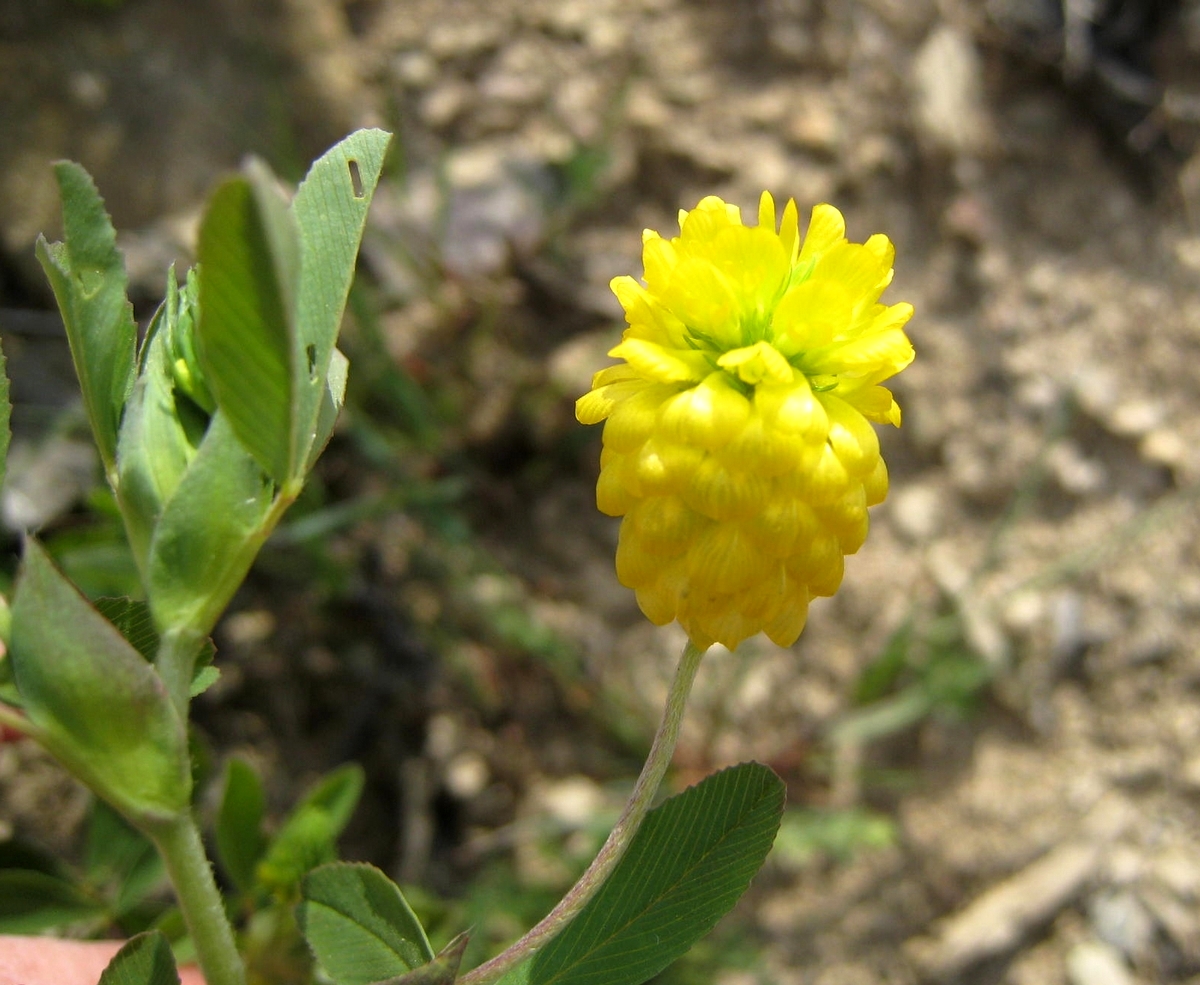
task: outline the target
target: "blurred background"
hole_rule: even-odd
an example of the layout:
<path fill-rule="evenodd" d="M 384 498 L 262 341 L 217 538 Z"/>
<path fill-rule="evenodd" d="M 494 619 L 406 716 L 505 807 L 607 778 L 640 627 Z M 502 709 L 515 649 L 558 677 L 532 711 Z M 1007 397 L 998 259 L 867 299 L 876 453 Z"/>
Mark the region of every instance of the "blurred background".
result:
<path fill-rule="evenodd" d="M 264 771 L 274 818 L 321 772 L 350 759 L 367 768 L 367 792 L 342 846 L 403 882 L 439 944 L 472 925 L 474 963 L 536 921 L 587 862 L 620 808 L 649 744 L 683 634 L 648 624 L 612 572 L 617 523 L 593 509 L 600 432 L 574 423 L 573 406 L 623 327 L 609 278 L 640 271 L 640 230 L 676 231 L 676 212 L 715 192 L 753 216 L 760 191 L 839 206 L 855 241 L 883 231 L 897 243 L 897 277 L 885 300 L 914 302 L 917 362 L 895 381 L 905 427 L 882 435 L 894 485 L 837 597 L 817 602 L 798 645 L 784 651 L 759 638 L 705 659 L 676 760 L 673 789 L 745 758 L 769 763 L 787 782 L 790 802 L 776 850 L 736 912 L 660 982 L 672 985 L 858 985 L 951 982 L 1057 985 L 1200 982 L 1200 235 L 1200 3 L 1190 0 L 501 0 L 0 0 L 0 331 L 13 379 L 15 440 L 3 506 L 4 578 L 12 579 L 22 528 L 37 527 L 64 568 L 93 596 L 135 592 L 134 570 L 88 440 L 60 324 L 32 245 L 61 227 L 50 161 L 69 156 L 91 170 L 119 229 L 139 319 L 151 315 L 172 259 L 186 265 L 204 193 L 249 152 L 296 182 L 312 158 L 357 125 L 383 125 L 397 134 L 369 223 L 341 346 L 352 359 L 348 407 L 313 482 L 269 544 L 216 635 L 221 679 L 196 705 L 199 740 L 214 764 L 237 751 Z M 88 800 L 34 746 L 0 746 L 0 833 L 77 854 Z"/>

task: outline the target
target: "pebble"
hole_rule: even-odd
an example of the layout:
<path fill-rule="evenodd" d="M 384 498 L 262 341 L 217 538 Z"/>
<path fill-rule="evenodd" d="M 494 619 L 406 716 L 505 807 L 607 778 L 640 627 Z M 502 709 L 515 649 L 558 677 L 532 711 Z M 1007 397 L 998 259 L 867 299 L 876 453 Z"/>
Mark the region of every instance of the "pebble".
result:
<path fill-rule="evenodd" d="M 1088 908 L 1089 917 L 1093 930 L 1102 943 L 1116 949 L 1130 961 L 1137 962 L 1146 956 L 1152 947 L 1156 929 L 1154 921 L 1136 895 L 1127 889 L 1101 894 L 1093 898 Z"/>
<path fill-rule="evenodd" d="M 944 493 L 928 484 L 911 484 L 901 489 L 893 495 L 890 512 L 898 532 L 907 539 L 916 543 L 930 541 L 941 530 L 945 514 Z"/>
<path fill-rule="evenodd" d="M 955 26 L 943 24 L 933 30 L 916 55 L 912 67 L 914 86 L 914 115 L 919 128 L 927 140 L 936 147 L 958 154 L 975 154 L 983 151 L 989 143 L 991 128 L 984 102 L 982 61 L 969 35 Z"/>
<path fill-rule="evenodd" d="M 1100 941 L 1084 941 L 1074 946 L 1067 955 L 1066 962 L 1068 979 L 1072 985 L 1134 985 L 1134 978 L 1122 960 L 1120 952 L 1110 945 Z"/>

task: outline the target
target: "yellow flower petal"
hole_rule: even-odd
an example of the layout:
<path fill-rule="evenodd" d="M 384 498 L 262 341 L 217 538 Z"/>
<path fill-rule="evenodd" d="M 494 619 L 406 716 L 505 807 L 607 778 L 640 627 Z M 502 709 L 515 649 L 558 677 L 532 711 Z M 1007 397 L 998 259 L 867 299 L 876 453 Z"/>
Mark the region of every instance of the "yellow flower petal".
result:
<path fill-rule="evenodd" d="M 768 383 L 779 384 L 787 384 L 791 382 L 793 374 L 792 369 L 785 358 L 771 345 L 764 341 L 758 341 L 754 345 L 728 351 L 718 358 L 717 363 L 721 368 L 732 371 L 744 382 L 750 384 Z"/>
<path fill-rule="evenodd" d="M 714 372 L 707 375 L 700 385 L 683 391 L 665 401 L 658 419 L 659 432 L 667 439 L 711 450 L 720 448 L 736 436 L 750 416 L 750 404 L 746 397 L 732 386 L 726 374 L 722 372 Z"/>
<path fill-rule="evenodd" d="M 577 417 L 587 423 L 606 421 L 596 503 L 609 515 L 623 516 L 617 554 L 618 577 L 635 590 L 641 610 L 657 625 L 676 619 L 699 648 L 718 641 L 730 647 L 761 631 L 782 647 L 793 643 L 804 626 L 811 597 L 834 593 L 843 578 L 845 556 L 860 549 L 869 528 L 868 508 L 887 496 L 888 477 L 872 422 L 900 424 L 900 409 L 881 383 L 908 365 L 914 353 L 904 330 L 912 306 L 878 301 L 892 277 L 894 247 L 879 233 L 860 244 L 846 241 L 844 219 L 832 205 L 816 205 L 801 243 L 796 203 L 789 198 L 780 217 L 773 196 L 764 192 L 758 203 L 758 226 L 746 227 L 737 208 L 712 195 L 680 215 L 680 234 L 668 241 L 650 229 L 643 234 L 644 283 L 620 276 L 611 283 L 630 325 L 612 355 L 624 362 L 596 373 L 591 392 L 577 401 Z"/>

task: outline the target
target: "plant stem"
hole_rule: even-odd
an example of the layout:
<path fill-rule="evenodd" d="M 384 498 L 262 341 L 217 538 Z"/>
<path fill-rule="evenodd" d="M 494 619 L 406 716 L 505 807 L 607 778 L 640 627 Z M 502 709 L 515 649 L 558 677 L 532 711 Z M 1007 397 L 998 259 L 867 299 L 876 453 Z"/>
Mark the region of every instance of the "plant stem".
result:
<path fill-rule="evenodd" d="M 459 978 L 456 985 L 490 985 L 533 954 L 562 930 L 594 896 L 623 856 L 649 809 L 673 756 L 687 699 L 704 651 L 700 650 L 689 641 L 684 648 L 671 685 L 663 717 L 644 766 L 624 810 L 599 853 L 577 882 L 547 916 L 519 940 L 497 956 Z"/>
<path fill-rule="evenodd" d="M 206 985 L 245 985 L 245 972 L 229 922 L 195 823 L 190 813 L 186 812 L 177 817 L 147 830 L 164 860 L 186 924 L 191 935 Z"/>
<path fill-rule="evenodd" d="M 172 628 L 163 632 L 155 659 L 155 667 L 182 721 L 187 722 L 191 685 L 196 656 L 202 644 L 204 636 L 186 628 Z"/>

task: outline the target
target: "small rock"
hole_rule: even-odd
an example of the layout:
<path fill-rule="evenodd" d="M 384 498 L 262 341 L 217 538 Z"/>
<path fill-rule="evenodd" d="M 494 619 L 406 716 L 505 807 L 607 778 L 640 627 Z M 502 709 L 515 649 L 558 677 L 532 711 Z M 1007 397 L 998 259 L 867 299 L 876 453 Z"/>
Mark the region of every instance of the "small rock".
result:
<path fill-rule="evenodd" d="M 1134 985 L 1134 979 L 1115 947 L 1101 941 L 1084 941 L 1074 946 L 1068 954 L 1066 961 L 1068 979 L 1072 985 Z"/>
<path fill-rule="evenodd" d="M 991 127 L 983 97 L 983 77 L 982 62 L 971 38 L 957 27 L 943 23 L 933 31 L 917 53 L 913 63 L 914 95 L 914 114 L 919 127 L 928 141 L 935 146 L 956 154 L 979 154 L 991 141 Z"/>
<path fill-rule="evenodd" d="M 1090 920 L 1094 931 L 1101 942 L 1115 948 L 1131 962 L 1138 962 L 1147 956 L 1152 945 L 1156 929 L 1154 921 L 1135 894 L 1127 890 L 1120 890 L 1101 894 L 1094 898 L 1088 908 Z"/>
<path fill-rule="evenodd" d="M 929 541 L 935 537 L 942 527 L 945 514 L 944 493 L 929 485 L 914 484 L 905 487 L 894 495 L 891 506 L 891 515 L 899 533 L 914 543 Z"/>

